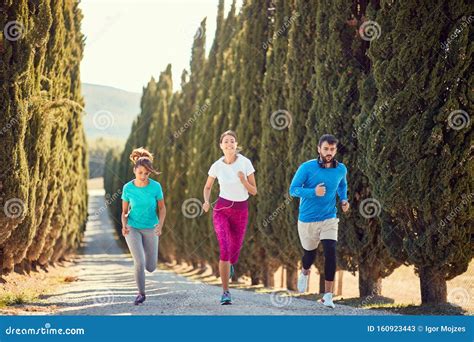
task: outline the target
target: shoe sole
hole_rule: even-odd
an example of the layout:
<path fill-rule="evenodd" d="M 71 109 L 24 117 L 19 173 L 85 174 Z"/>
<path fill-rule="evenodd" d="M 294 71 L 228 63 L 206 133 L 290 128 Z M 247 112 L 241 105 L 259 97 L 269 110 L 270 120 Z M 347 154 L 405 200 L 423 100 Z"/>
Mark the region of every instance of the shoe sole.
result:
<path fill-rule="evenodd" d="M 324 301 L 322 299 L 320 302 L 323 306 L 328 307 L 334 309 L 335 307 L 336 306 L 330 305 L 326 305 Z"/>

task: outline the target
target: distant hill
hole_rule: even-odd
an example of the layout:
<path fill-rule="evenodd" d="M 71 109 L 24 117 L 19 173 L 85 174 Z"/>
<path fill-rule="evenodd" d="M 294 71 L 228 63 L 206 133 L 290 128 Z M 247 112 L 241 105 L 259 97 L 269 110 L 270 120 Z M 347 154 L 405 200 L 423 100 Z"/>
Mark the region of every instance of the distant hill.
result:
<path fill-rule="evenodd" d="M 139 113 L 140 109 L 140 103 L 141 93 L 134 93 L 107 86 L 82 83 L 82 93 L 84 97 L 86 115 L 83 117 L 86 136 L 88 140 L 93 140 L 97 138 L 102 138 L 118 140 L 125 142 L 130 132 L 132 123 Z"/>

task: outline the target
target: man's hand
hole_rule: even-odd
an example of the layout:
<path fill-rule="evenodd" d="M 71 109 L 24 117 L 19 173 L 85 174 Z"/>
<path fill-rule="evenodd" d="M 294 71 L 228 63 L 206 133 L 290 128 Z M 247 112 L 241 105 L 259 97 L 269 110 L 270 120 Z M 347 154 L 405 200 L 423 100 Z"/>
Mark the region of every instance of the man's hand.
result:
<path fill-rule="evenodd" d="M 321 183 L 317 185 L 315 189 L 316 196 L 320 196 L 318 197 L 324 196 L 326 192 L 326 188 L 324 184 L 325 183 Z"/>
<path fill-rule="evenodd" d="M 128 227 L 124 226 L 122 228 L 122 235 L 125 237 L 129 232 L 130 231 Z"/>
<path fill-rule="evenodd" d="M 341 202 L 341 207 L 343 211 L 343 212 L 347 212 L 348 211 L 350 206 L 348 201 L 344 200 L 342 201 Z"/>
<path fill-rule="evenodd" d="M 162 226 L 159 222 L 157 225 L 156 223 L 154 230 L 155 228 L 155 233 L 158 237 L 159 236 L 162 234 Z"/>

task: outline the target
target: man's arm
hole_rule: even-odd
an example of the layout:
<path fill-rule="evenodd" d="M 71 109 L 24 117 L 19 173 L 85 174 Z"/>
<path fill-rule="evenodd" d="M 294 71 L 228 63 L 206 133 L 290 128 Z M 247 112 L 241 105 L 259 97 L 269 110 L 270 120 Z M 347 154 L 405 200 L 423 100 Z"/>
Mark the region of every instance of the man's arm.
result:
<path fill-rule="evenodd" d="M 337 191 L 341 204 L 341 209 L 342 207 L 343 212 L 347 212 L 349 209 L 349 205 L 347 193 L 347 170 L 345 167 L 345 173 L 338 186 Z"/>
<path fill-rule="evenodd" d="M 348 200 L 347 191 L 347 170 L 345 167 L 345 172 L 339 184 L 337 189 L 337 193 L 341 202 L 346 201 Z"/>
<path fill-rule="evenodd" d="M 289 193 L 290 191 L 290 196 L 294 197 L 307 198 L 312 198 L 316 197 L 315 188 L 304 188 L 303 185 L 307 178 L 307 173 L 302 164 L 298 169 L 294 176 L 290 185 Z"/>

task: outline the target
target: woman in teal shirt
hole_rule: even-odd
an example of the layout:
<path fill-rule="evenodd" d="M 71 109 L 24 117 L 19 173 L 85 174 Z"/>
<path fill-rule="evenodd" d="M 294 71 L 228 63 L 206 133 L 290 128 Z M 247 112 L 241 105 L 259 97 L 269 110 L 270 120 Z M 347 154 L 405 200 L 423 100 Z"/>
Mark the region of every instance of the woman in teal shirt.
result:
<path fill-rule="evenodd" d="M 134 302 L 135 306 L 145 302 L 145 269 L 151 273 L 156 269 L 158 256 L 158 244 L 166 214 L 166 210 L 162 188 L 159 182 L 149 178 L 150 173 L 159 174 L 152 166 L 153 157 L 151 153 L 143 148 L 137 148 L 131 153 L 130 158 L 134 165 L 133 171 L 136 177 L 123 186 L 122 197 L 122 233 L 126 241 L 134 260 L 135 274 L 135 278 L 138 289 L 138 294 Z"/>

